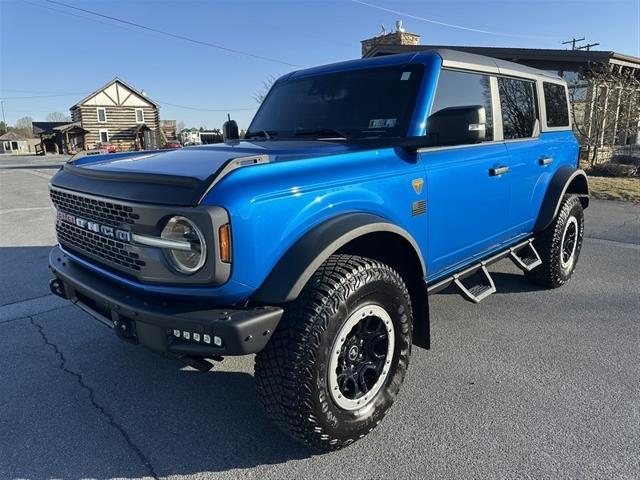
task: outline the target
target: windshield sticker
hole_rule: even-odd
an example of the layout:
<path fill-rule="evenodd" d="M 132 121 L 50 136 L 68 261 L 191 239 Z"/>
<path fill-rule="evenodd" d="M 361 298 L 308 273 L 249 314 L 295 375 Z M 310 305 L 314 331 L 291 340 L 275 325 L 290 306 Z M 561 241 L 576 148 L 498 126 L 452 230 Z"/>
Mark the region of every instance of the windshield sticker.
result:
<path fill-rule="evenodd" d="M 409 80 L 410 76 L 411 76 L 411 72 L 403 72 L 400 80 L 403 81 Z"/>
<path fill-rule="evenodd" d="M 397 119 L 395 118 L 390 118 L 388 119 L 374 119 L 370 120 L 369 124 L 369 128 L 391 128 L 395 127 Z"/>

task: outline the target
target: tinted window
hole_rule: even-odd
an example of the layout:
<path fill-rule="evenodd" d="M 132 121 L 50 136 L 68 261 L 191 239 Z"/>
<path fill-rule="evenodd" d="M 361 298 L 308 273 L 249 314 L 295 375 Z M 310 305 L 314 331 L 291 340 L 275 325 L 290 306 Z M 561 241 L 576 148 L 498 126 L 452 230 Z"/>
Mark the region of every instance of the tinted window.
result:
<path fill-rule="evenodd" d="M 420 65 L 405 65 L 382 68 L 339 72 L 277 82 L 267 96 L 250 126 L 248 135 L 266 132 L 275 140 L 294 137 L 337 137 L 339 132 L 351 138 L 376 137 L 396 137 L 406 135 L 424 67 Z"/>
<path fill-rule="evenodd" d="M 503 126 L 504 139 L 515 139 L 533 137 L 537 115 L 535 88 L 535 82 L 505 78 L 498 78 L 498 82 Z"/>
<path fill-rule="evenodd" d="M 552 84 L 554 83 L 543 82 L 543 88 L 545 100 L 546 118 L 547 126 L 554 127 L 569 126 L 569 117 L 566 93 L 564 85 Z"/>
<path fill-rule="evenodd" d="M 493 141 L 493 116 L 491 98 L 490 77 L 486 75 L 468 73 L 446 70 L 441 70 L 431 112 L 432 115 L 443 109 L 452 107 L 469 106 L 479 105 L 484 107 L 486 115 L 486 127 L 485 141 Z"/>

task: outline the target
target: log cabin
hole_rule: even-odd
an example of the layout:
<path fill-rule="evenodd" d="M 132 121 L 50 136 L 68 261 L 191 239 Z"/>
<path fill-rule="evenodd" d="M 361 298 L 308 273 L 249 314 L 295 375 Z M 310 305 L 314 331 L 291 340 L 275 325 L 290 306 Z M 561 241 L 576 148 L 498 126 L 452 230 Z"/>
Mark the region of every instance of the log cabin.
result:
<path fill-rule="evenodd" d="M 116 77 L 105 85 L 92 93 L 74 105 L 70 109 L 73 122 L 78 122 L 87 132 L 85 136 L 85 149 L 97 148 L 100 144 L 111 143 L 120 151 L 151 149 L 158 148 L 160 139 L 159 120 L 159 105 L 143 93 Z"/>

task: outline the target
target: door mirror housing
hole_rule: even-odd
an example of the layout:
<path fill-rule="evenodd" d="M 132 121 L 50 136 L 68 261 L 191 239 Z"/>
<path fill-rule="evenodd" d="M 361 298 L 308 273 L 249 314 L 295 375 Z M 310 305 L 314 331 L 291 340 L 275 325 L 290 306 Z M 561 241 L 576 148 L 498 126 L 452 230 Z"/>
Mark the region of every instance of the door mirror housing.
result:
<path fill-rule="evenodd" d="M 430 146 L 446 146 L 481 143 L 486 139 L 486 116 L 485 107 L 478 105 L 462 106 L 444 108 L 434 113 L 428 118 L 427 131 Z"/>

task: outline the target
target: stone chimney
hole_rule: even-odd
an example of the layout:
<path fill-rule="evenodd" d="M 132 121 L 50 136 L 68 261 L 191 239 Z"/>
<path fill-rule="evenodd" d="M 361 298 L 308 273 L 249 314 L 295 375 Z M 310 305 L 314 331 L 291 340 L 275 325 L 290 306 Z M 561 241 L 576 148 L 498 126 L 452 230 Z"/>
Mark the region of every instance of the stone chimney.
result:
<path fill-rule="evenodd" d="M 382 25 L 381 33 L 377 36 L 361 41 L 362 53 L 362 57 L 366 57 L 372 49 L 380 45 L 411 45 L 415 46 L 420 44 L 420 35 L 406 32 L 402 24 L 402 20 L 397 20 L 394 31 L 388 34 Z"/>

